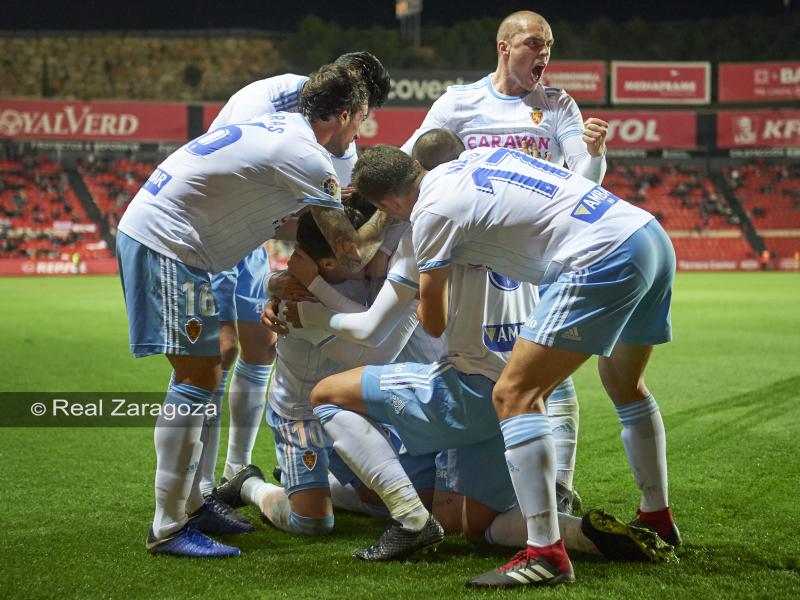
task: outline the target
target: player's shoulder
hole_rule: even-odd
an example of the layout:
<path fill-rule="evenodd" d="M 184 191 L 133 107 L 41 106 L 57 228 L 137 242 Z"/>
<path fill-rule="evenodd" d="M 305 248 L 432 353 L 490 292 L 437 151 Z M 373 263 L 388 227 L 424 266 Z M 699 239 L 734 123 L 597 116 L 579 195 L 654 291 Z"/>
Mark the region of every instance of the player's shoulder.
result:
<path fill-rule="evenodd" d="M 555 104 L 561 106 L 567 106 L 576 105 L 575 101 L 567 91 L 561 88 L 542 86 L 542 92 L 548 103 Z"/>
<path fill-rule="evenodd" d="M 456 84 L 450 85 L 442 96 L 437 100 L 443 102 L 463 102 L 463 99 L 473 96 L 480 96 L 486 91 L 488 75 L 474 82 L 466 84 Z"/>

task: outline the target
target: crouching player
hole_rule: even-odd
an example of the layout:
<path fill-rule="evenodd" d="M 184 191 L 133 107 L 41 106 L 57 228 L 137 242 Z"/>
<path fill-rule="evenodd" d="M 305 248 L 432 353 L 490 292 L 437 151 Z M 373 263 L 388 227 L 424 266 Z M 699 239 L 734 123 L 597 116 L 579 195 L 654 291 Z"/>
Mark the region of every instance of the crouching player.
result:
<path fill-rule="evenodd" d="M 267 420 L 273 431 L 283 487 L 266 482 L 261 471 L 254 465 L 248 465 L 214 490 L 216 498 L 234 507 L 250 504 L 256 506 L 273 525 L 285 531 L 309 535 L 324 535 L 332 530 L 334 523 L 328 472 L 329 467 L 342 483 L 350 483 L 354 477 L 345 466 L 329 457 L 330 445 L 310 407 L 310 390 L 324 377 L 355 365 L 378 361 L 389 362 L 400 352 L 417 323 L 414 306 L 405 307 L 403 322 L 392 342 L 373 349 L 334 339 L 328 332 L 315 332 L 304 328 L 278 340 L 276 365 L 268 396 Z M 315 262 L 322 282 L 311 288 L 343 311 L 365 310 L 370 294 L 370 284 L 362 278 L 356 279 L 339 265 L 310 214 L 300 217 L 297 234 L 298 251 Z M 434 456 L 403 457 L 403 465 L 422 493 L 431 497 L 434 483 Z M 356 228 L 366 221 L 365 216 L 348 206 L 347 212 Z M 381 428 L 382 435 L 395 442 L 394 449 L 399 450 L 399 443 L 389 428 Z M 379 507 L 372 507 L 372 512 L 380 513 Z M 371 512 L 367 501 L 364 512 Z M 294 256 L 293 261 L 304 260 Z"/>

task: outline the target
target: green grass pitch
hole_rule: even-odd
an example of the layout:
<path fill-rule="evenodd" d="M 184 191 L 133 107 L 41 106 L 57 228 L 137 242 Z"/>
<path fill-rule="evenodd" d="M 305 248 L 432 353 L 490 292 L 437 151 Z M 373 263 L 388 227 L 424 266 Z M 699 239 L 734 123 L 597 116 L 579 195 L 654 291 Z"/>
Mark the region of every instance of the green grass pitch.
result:
<path fill-rule="evenodd" d="M 680 274 L 676 283 L 673 308 L 675 341 L 655 351 L 647 379 L 661 407 L 667 428 L 672 503 L 685 539 L 680 564 L 661 566 L 613 564 L 573 556 L 578 582 L 573 586 L 521 592 L 551 598 L 695 598 L 800 598 L 800 522 L 798 510 L 800 463 L 800 274 Z M 60 597 L 189 598 L 445 598 L 465 595 L 464 579 L 506 561 L 512 551 L 473 548 L 460 537 L 448 538 L 433 558 L 397 564 L 362 564 L 349 557 L 352 550 L 375 539 L 383 525 L 354 515 L 338 514 L 334 534 L 323 540 L 288 535 L 260 524 L 257 532 L 232 540 L 244 550 L 241 558 L 223 561 L 184 560 L 147 555 L 143 545 L 152 512 L 154 457 L 151 428 L 0 428 L 0 595 L 4 598 Z M 166 387 L 169 368 L 162 357 L 135 360 L 128 354 L 126 321 L 118 282 L 115 277 L 7 278 L 0 280 L 1 391 L 160 391 Z M 624 457 L 614 410 L 601 391 L 592 360 L 575 377 L 582 407 L 576 485 L 588 506 L 601 506 L 625 518 L 633 515 L 638 497 Z M 253 457 L 268 473 L 274 463 L 271 435 L 264 426 Z M 476 597 L 506 597 L 516 593 L 469 592 Z"/>

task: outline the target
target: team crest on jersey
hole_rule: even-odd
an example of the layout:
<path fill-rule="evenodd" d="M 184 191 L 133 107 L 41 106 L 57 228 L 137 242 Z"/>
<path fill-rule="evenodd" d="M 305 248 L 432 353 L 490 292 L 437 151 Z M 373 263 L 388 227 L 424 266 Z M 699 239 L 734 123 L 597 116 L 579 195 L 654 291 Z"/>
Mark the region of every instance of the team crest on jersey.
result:
<path fill-rule="evenodd" d="M 338 179 L 332 175 L 328 175 L 322 182 L 322 191 L 328 195 L 332 197 L 337 197 L 340 192 L 340 185 Z"/>
<path fill-rule="evenodd" d="M 530 117 L 532 121 L 535 125 L 539 125 L 543 119 L 543 110 L 539 107 L 533 107 L 531 112 Z"/>
<path fill-rule="evenodd" d="M 309 471 L 313 470 L 317 463 L 317 455 L 315 451 L 308 448 L 304 453 L 302 458 L 304 464 Z"/>
<path fill-rule="evenodd" d="M 200 336 L 203 328 L 203 324 L 201 320 L 196 317 L 192 317 L 185 322 L 184 329 L 186 334 L 190 342 L 194 344 Z"/>

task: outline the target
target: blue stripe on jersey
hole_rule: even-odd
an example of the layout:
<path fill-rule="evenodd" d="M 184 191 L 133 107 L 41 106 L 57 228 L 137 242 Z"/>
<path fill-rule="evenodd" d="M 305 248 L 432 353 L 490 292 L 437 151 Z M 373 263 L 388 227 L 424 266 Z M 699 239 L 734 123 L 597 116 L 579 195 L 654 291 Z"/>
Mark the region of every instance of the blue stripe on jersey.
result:
<path fill-rule="evenodd" d="M 583 130 L 579 129 L 572 129 L 563 133 L 556 138 L 559 143 L 565 139 L 577 135 L 582 135 Z"/>
<path fill-rule="evenodd" d="M 492 84 L 490 75 L 487 75 L 484 79 L 485 85 L 491 95 L 501 100 L 508 101 L 517 101 L 522 98 L 525 98 L 529 93 L 528 91 L 524 94 L 515 96 L 510 96 L 502 94 L 496 91 Z"/>
<path fill-rule="evenodd" d="M 470 84 L 457 84 L 449 86 L 447 90 L 460 91 L 465 91 L 469 90 L 482 88 L 485 84 L 485 78 L 482 78 Z M 490 78 L 490 75 L 485 76 Z"/>
<path fill-rule="evenodd" d="M 446 266 L 451 262 L 448 260 L 440 260 L 438 261 L 433 261 L 425 263 L 418 268 L 419 272 L 431 270 Z"/>
<path fill-rule="evenodd" d="M 389 273 L 386 278 L 416 290 L 420 289 L 419 288 L 419 284 L 404 277 L 398 274 L 394 273 Z"/>
<path fill-rule="evenodd" d="M 337 201 L 324 199 L 320 198 L 315 198 L 307 197 L 305 198 L 299 199 L 296 201 L 300 204 L 309 205 L 315 205 L 329 207 L 333 208 L 344 209 L 341 203 Z"/>

